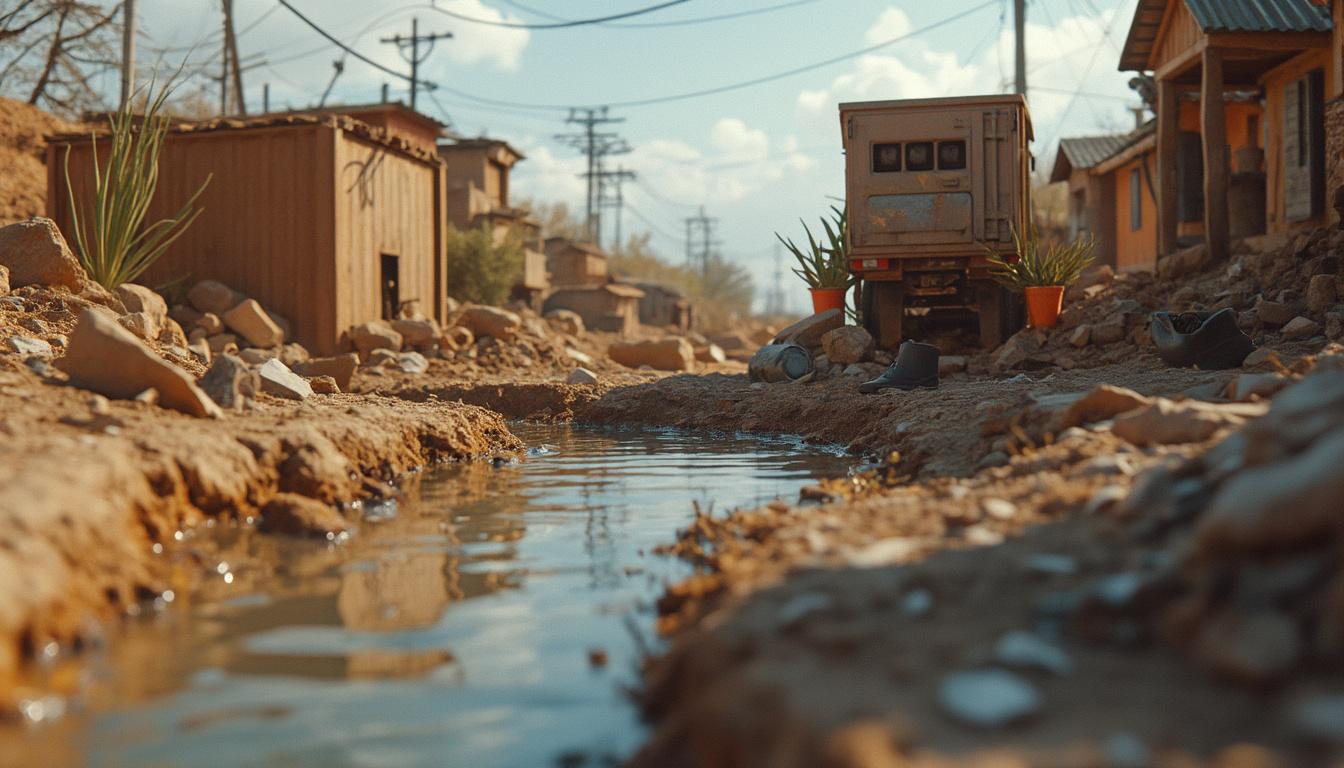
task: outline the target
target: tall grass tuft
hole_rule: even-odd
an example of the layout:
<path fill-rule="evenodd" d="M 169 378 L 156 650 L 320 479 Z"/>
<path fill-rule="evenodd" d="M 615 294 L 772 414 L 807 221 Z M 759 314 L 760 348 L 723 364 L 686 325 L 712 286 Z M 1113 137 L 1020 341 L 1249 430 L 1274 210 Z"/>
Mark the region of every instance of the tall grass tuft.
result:
<path fill-rule="evenodd" d="M 1066 244 L 1055 242 L 1043 246 L 1037 227 L 1029 224 L 1026 233 L 1020 232 L 1014 227 L 1012 232 L 1015 248 L 1014 258 L 1005 258 L 992 248 L 985 246 L 990 264 L 990 276 L 1004 286 L 1019 291 L 1026 287 L 1066 286 L 1077 280 L 1082 271 L 1094 260 L 1095 238 L 1090 234 Z"/>
<path fill-rule="evenodd" d="M 145 220 L 157 188 L 160 153 L 172 121 L 161 112 L 171 88 L 165 87 L 155 96 L 152 85 L 146 93 L 144 115 L 139 119 L 133 112 L 132 99 L 127 99 L 117 112 L 109 115 L 111 145 L 105 165 L 99 162 L 97 136 L 92 137 L 94 187 L 91 205 L 82 207 L 76 199 L 69 171 L 70 148 L 65 149 L 64 172 L 78 255 L 89 276 L 108 290 L 134 280 L 153 264 L 176 239 L 181 236 L 202 212 L 194 205 L 210 181 L 210 175 L 174 216 L 145 225 Z"/>

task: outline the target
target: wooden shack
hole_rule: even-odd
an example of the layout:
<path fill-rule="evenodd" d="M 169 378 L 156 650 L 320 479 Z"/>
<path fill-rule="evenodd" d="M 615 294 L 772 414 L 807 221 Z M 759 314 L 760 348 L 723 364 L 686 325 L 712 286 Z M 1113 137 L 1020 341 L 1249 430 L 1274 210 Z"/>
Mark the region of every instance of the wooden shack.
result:
<path fill-rule="evenodd" d="M 683 332 L 690 330 L 693 323 L 692 304 L 680 291 L 659 283 L 631 281 L 628 283 L 644 293 L 639 302 L 639 320 L 641 324 L 665 328 L 674 328 Z"/>
<path fill-rule="evenodd" d="M 607 283 L 609 275 L 608 257 L 605 252 L 590 243 L 575 241 L 561 237 L 553 237 L 546 240 L 545 249 L 547 269 L 551 276 L 552 285 L 559 287 L 596 286 Z"/>
<path fill-rule="evenodd" d="M 644 292 L 632 286 L 615 283 L 608 283 L 597 286 L 573 286 L 558 288 L 544 302 L 544 311 L 563 309 L 573 311 L 581 316 L 587 328 L 616 333 L 623 336 L 630 336 L 637 332 L 640 322 L 640 300 L 644 298 Z"/>
<path fill-rule="evenodd" d="M 1252 91 L 1263 97 L 1264 117 L 1252 133 L 1264 133 L 1266 231 L 1278 234 L 1325 223 L 1324 95 L 1337 92 L 1339 78 L 1331 56 L 1332 24 L 1330 10 L 1307 0 L 1139 0 L 1118 68 L 1152 72 L 1156 83 L 1158 252 L 1165 254 L 1177 250 L 1180 233 L 1179 162 L 1182 126 L 1181 101 L 1193 93 L 1198 102 L 1198 129 L 1203 185 L 1202 235 L 1215 259 L 1228 256 L 1231 225 L 1227 191 L 1230 185 L 1229 119 L 1225 104 L 1228 91 Z"/>
<path fill-rule="evenodd" d="M 504 141 L 486 138 L 475 138 L 439 145 L 438 152 L 445 166 L 448 223 L 459 229 L 488 226 L 498 241 L 512 233 L 522 237 L 524 257 L 522 278 L 512 291 L 512 298 L 523 301 L 538 310 L 550 285 L 539 223 L 531 218 L 528 211 L 509 206 L 510 170 L 524 155 Z"/>
<path fill-rule="evenodd" d="M 211 278 L 231 285 L 290 320 L 293 337 L 318 355 L 337 352 L 343 332 L 353 325 L 387 316 L 408 302 L 416 302 L 424 313 L 443 319 L 445 269 L 441 164 L 436 154 L 399 135 L 338 114 L 272 116 L 177 125 L 168 135 L 160 157 L 158 189 L 148 215 L 150 221 L 174 214 L 208 176 L 210 181 L 199 201 L 203 213 L 139 280 L 152 287 Z M 72 225 L 63 169 L 68 151 L 69 171 L 77 200 L 89 200 L 93 183 L 92 144 L 87 134 L 54 137 L 48 147 L 48 214 L 68 233 Z M 98 141 L 99 151 L 106 151 L 107 140 Z"/>

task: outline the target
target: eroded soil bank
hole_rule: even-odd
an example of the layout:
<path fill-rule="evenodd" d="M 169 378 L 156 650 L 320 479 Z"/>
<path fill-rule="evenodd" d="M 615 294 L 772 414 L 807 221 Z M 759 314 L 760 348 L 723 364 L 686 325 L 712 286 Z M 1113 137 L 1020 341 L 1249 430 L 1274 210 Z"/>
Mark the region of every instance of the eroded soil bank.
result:
<path fill-rule="evenodd" d="M 271 523 L 301 534 L 340 530 L 336 506 L 390 493 L 387 484 L 405 472 L 431 463 L 511 454 L 520 447 L 499 416 L 479 408 L 435 401 L 420 403 L 361 395 L 332 395 L 296 403 L 258 394 L 255 409 L 214 420 L 197 419 L 133 401 L 111 401 L 74 388 L 46 381 L 12 359 L 0 358 L 0 595 L 0 690 L 10 705 L 23 693 L 15 677 L 22 661 L 37 654 L 73 649 L 100 622 L 117 616 L 164 590 L 167 576 L 158 554 L 184 529 L 216 518 L 268 525 L 262 509 L 271 511 Z"/>

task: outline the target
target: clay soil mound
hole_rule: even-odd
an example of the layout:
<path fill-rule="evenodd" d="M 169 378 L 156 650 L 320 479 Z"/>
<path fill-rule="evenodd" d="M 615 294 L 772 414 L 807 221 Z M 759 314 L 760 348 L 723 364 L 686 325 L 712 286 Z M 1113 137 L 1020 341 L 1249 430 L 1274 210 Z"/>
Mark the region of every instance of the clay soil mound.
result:
<path fill-rule="evenodd" d="M 0 97 L 0 225 L 45 213 L 46 203 L 47 173 L 44 161 L 46 149 L 45 136 L 77 130 L 79 126 L 61 119 L 20 101 Z"/>

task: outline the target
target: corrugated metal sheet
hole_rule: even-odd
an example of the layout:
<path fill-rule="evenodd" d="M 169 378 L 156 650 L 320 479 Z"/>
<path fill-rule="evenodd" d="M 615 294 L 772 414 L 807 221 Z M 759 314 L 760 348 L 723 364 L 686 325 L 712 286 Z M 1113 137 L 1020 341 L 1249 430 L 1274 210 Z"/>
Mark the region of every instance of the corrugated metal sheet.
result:
<path fill-rule="evenodd" d="M 1087 169 L 1093 167 L 1126 145 L 1132 134 L 1123 134 L 1061 139 L 1060 148 L 1074 169 Z"/>
<path fill-rule="evenodd" d="M 1237 32 L 1329 32 L 1332 27 L 1329 10 L 1313 3 L 1309 0 L 1185 0 L 1188 8 L 1206 33 L 1218 31 Z"/>

